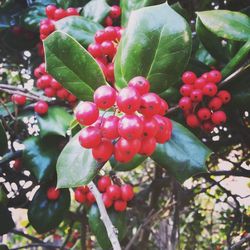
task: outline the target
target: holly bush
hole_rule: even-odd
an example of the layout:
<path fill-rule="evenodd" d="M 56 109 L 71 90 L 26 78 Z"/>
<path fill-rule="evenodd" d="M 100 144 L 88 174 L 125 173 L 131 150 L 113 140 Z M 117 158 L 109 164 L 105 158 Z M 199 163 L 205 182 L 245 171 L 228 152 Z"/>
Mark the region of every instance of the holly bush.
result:
<path fill-rule="evenodd" d="M 0 249 L 20 249 L 17 247 L 43 247 L 47 249 L 165 249 L 237 249 L 246 246 L 249 236 L 248 211 L 244 195 L 233 192 L 227 185 L 239 177 L 245 183 L 249 174 L 249 112 L 250 102 L 249 75 L 250 28 L 249 5 L 246 1 L 170 1 L 152 0 L 148 1 L 76 0 L 16 1 L 1 1 L 0 8 L 0 51 L 1 55 L 0 74 L 0 232 L 4 244 L 0 245 Z M 24 209 L 28 219 L 22 224 L 23 228 L 12 218 L 18 208 Z"/>

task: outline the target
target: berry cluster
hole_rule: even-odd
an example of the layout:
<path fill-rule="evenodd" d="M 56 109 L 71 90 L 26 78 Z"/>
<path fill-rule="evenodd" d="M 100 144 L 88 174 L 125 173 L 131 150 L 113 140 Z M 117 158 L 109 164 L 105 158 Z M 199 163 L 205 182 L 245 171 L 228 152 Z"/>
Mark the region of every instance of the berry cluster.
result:
<path fill-rule="evenodd" d="M 221 72 L 216 70 L 212 70 L 212 71 L 202 74 L 198 79 L 194 72 L 189 71 L 185 72 L 182 76 L 183 85 L 180 89 L 180 92 L 183 97 L 179 101 L 179 106 L 184 112 L 186 118 L 186 122 L 189 127 L 196 128 L 200 127 L 202 129 L 207 132 L 210 132 L 216 125 L 220 125 L 226 122 L 227 117 L 224 111 L 220 110 L 222 106 L 230 101 L 231 97 L 230 93 L 225 90 L 218 91 L 218 87 L 217 84 L 221 81 L 222 77 Z"/>
<path fill-rule="evenodd" d="M 105 18 L 104 23 L 105 26 L 112 26 L 114 22 L 118 21 L 117 20 L 121 15 L 121 8 L 117 5 L 113 5 L 110 10 L 109 15 Z"/>
<path fill-rule="evenodd" d="M 134 196 L 133 186 L 126 184 L 119 186 L 115 184 L 112 184 L 112 182 L 109 176 L 103 176 L 101 177 L 100 177 L 97 183 L 98 190 L 102 193 L 102 199 L 104 204 L 106 208 L 110 208 L 113 204 L 114 209 L 119 212 L 121 212 L 125 210 L 127 206 L 127 202 L 132 200 Z M 90 206 L 95 202 L 95 198 L 87 186 L 83 186 L 75 189 L 75 200 L 80 203 L 85 203 L 89 206 Z"/>
<path fill-rule="evenodd" d="M 49 97 L 58 97 L 58 98 L 69 102 L 69 104 L 74 105 L 77 99 L 74 95 L 69 92 L 64 88 L 63 89 L 62 85 L 58 82 L 51 76 L 46 72 L 45 67 L 45 63 L 41 63 L 34 71 L 34 74 L 37 79 L 36 86 L 39 89 L 43 90 L 45 95 Z"/>
<path fill-rule="evenodd" d="M 40 39 L 43 40 L 50 34 L 55 30 L 54 22 L 59 20 L 68 16 L 78 16 L 79 14 L 77 10 L 77 9 L 71 7 L 66 9 L 58 8 L 54 5 L 48 5 L 45 10 L 46 14 L 48 18 L 41 21 L 40 24 Z"/>
<path fill-rule="evenodd" d="M 95 39 L 95 43 L 90 44 L 88 47 L 88 52 L 94 57 L 101 68 L 105 76 L 107 81 L 112 85 L 114 84 L 114 66 L 113 59 L 115 55 L 117 50 L 118 42 L 120 41 L 123 29 L 121 27 L 115 26 L 117 27 L 109 26 L 104 29 L 105 30 L 100 30 L 96 32 L 94 39 Z"/>
<path fill-rule="evenodd" d="M 110 159 L 113 154 L 116 160 L 123 163 L 130 162 L 137 153 L 142 155 L 149 156 L 154 152 L 157 143 L 164 143 L 170 139 L 172 131 L 172 124 L 170 120 L 164 116 L 168 108 L 168 104 L 161 98 L 157 94 L 149 92 L 150 84 L 144 77 L 138 76 L 129 81 L 128 87 L 122 88 L 118 94 L 114 88 L 105 85 L 98 88 L 94 93 L 94 102 L 81 102 L 76 109 L 75 115 L 78 122 L 82 125 L 87 126 L 80 132 L 79 141 L 82 147 L 87 148 L 92 148 L 92 154 L 95 159 L 100 162 L 104 162 Z M 114 114 L 108 117 L 100 116 L 98 109 L 107 110 L 112 107 L 115 109 Z M 115 115 L 117 109 L 124 113 L 119 113 L 119 117 Z"/>

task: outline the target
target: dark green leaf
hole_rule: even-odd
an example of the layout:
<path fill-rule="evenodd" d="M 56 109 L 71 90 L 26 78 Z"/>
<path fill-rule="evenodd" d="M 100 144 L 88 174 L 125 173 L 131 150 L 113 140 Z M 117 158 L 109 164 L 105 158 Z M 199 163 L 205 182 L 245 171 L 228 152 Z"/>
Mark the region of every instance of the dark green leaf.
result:
<path fill-rule="evenodd" d="M 89 0 L 57 0 L 58 5 L 63 8 L 65 9 L 71 7 L 81 7 L 85 5 Z"/>
<path fill-rule="evenodd" d="M 159 94 L 165 91 L 177 81 L 188 62 L 191 50 L 191 33 L 188 25 L 184 18 L 182 17 L 169 7 L 167 3 L 163 4 L 144 8 L 135 11 L 131 14 L 126 31 L 119 46 L 115 64 L 115 74 L 118 87 L 122 87 L 126 86 L 128 81 L 132 78 L 139 75 L 146 77 L 151 83 L 151 91 L 155 92 Z"/>
<path fill-rule="evenodd" d="M 171 8 L 175 10 L 176 12 L 182 16 L 188 21 L 190 20 L 191 16 L 181 5 L 178 1 L 177 3 L 171 5 Z"/>
<path fill-rule="evenodd" d="M 202 172 L 206 172 L 206 161 L 208 157 L 211 153 L 211 150 L 204 145 L 199 139 L 183 126 L 173 121 L 173 131 L 172 135 L 171 140 L 164 144 L 158 144 L 156 149 L 154 153 L 151 158 L 160 166 L 166 168 L 179 182 L 183 182 L 190 177 L 194 175 Z"/>
<path fill-rule="evenodd" d="M 46 194 L 47 190 L 44 188 L 40 188 L 36 193 L 34 197 L 28 210 L 28 217 L 30 224 L 34 227 L 37 232 L 41 234 L 49 231 L 55 228 L 60 224 L 69 208 L 70 204 L 70 195 L 69 190 L 65 189 L 60 189 L 60 197 L 55 201 L 48 200 Z"/>
<path fill-rule="evenodd" d="M 78 139 L 79 133 L 74 136 L 64 148 L 61 153 L 58 159 L 56 167 L 57 171 L 57 181 L 58 179 L 57 186 L 60 188 L 64 188 L 75 187 L 87 184 L 94 178 L 98 171 L 98 164 L 93 158 L 91 150 L 82 148 L 80 144 Z"/>
<path fill-rule="evenodd" d="M 215 65 L 216 61 L 211 55 L 204 47 L 201 43 L 198 49 L 195 54 L 195 58 L 199 61 L 209 66 L 211 66 Z"/>
<path fill-rule="evenodd" d="M 0 227 L 0 235 L 6 234 L 7 233 L 12 229 L 16 226 L 15 225 L 10 212 L 7 207 L 3 204 L 0 203 L 0 222 L 1 220 Z"/>
<path fill-rule="evenodd" d="M 8 142 L 5 130 L 2 124 L 1 119 L 0 122 L 0 155 L 2 155 L 7 151 L 8 147 Z"/>
<path fill-rule="evenodd" d="M 94 59 L 77 41 L 67 34 L 62 32 L 56 31 L 45 40 L 44 44 L 45 48 L 47 71 L 50 74 L 57 80 L 67 89 L 72 93 L 82 100 L 92 100 L 95 89 L 102 85 L 106 84 L 104 76 L 101 69 Z"/>
<path fill-rule="evenodd" d="M 36 177 L 39 182 L 43 182 L 53 178 L 56 166 L 56 162 L 60 152 L 59 148 L 60 142 L 61 144 L 62 139 L 61 137 L 51 136 L 47 136 L 42 139 L 39 137 L 31 137 L 25 140 L 23 143 L 25 145 L 25 149 L 23 153 L 23 165 L 29 169 Z"/>
<path fill-rule="evenodd" d="M 89 210 L 87 215 L 90 227 L 93 234 L 95 235 L 98 242 L 102 248 L 102 249 L 107 250 L 111 249 L 112 247 L 107 234 L 106 229 L 101 219 L 100 218 L 100 213 L 98 208 L 96 204 L 93 204 Z M 114 227 L 118 229 L 118 235 L 119 241 L 123 239 L 126 233 L 126 213 L 124 212 L 117 212 L 110 208 L 107 212 L 114 226 Z"/>
<path fill-rule="evenodd" d="M 3 116 L 4 117 L 9 115 L 9 112 L 12 113 L 14 112 L 14 106 L 12 102 L 7 102 L 9 103 L 5 103 L 5 107 L 1 106 L 0 107 L 0 116 Z M 6 107 L 8 109 L 8 113 L 6 109 Z"/>
<path fill-rule="evenodd" d="M 83 17 L 77 16 L 69 16 L 71 17 L 67 17 L 60 20 L 55 23 L 56 30 L 58 30 L 64 32 L 68 34 L 78 41 L 82 46 L 86 47 L 91 43 L 94 41 L 94 36 L 97 30 L 100 30 L 104 28 L 99 24 Z"/>
<path fill-rule="evenodd" d="M 213 33 L 217 35 L 219 37 L 226 39 L 238 41 L 245 41 L 249 40 L 250 34 L 250 17 L 242 13 L 225 10 L 211 10 L 213 11 L 209 11 L 197 12 L 197 14 L 204 26 Z"/>
<path fill-rule="evenodd" d="M 101 23 L 108 14 L 110 12 L 110 8 L 112 8 L 107 4 L 106 0 L 91 0 L 89 3 L 84 6 L 82 14 L 84 17 L 99 23 Z"/>
<path fill-rule="evenodd" d="M 38 114 L 37 118 L 40 130 L 40 136 L 43 137 L 49 135 L 60 135 L 65 137 L 70 124 L 71 119 L 72 121 L 72 117 L 64 108 L 54 106 L 56 107 L 50 107 L 47 114 L 40 116 Z"/>

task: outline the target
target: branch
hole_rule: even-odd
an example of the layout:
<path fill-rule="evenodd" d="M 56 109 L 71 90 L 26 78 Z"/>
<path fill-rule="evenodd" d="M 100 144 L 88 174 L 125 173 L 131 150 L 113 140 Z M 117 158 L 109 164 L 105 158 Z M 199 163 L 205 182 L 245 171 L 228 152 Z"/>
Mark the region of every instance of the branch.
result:
<path fill-rule="evenodd" d="M 41 240 L 33 236 L 27 234 L 23 232 L 16 229 L 12 229 L 11 232 L 11 233 L 22 236 L 32 241 L 33 242 L 43 244 L 45 243 Z"/>
<path fill-rule="evenodd" d="M 242 245 L 246 242 L 250 242 L 250 234 L 248 234 L 244 237 L 238 242 L 232 246 L 227 250 L 232 250 L 236 249 Z"/>
<path fill-rule="evenodd" d="M 89 182 L 88 186 L 90 190 L 93 194 L 95 196 L 96 200 L 100 213 L 101 217 L 100 217 L 104 224 L 107 231 L 108 236 L 114 250 L 121 250 L 121 248 L 117 235 L 117 230 L 113 225 L 109 217 L 103 202 L 102 199 L 102 197 L 96 186 L 93 182 Z"/>

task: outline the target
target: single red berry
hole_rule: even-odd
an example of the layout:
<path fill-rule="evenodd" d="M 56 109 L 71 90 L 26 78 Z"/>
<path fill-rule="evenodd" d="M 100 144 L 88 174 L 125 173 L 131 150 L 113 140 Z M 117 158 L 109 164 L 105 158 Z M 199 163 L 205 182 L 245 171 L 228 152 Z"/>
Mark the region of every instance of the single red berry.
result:
<path fill-rule="evenodd" d="M 50 87 L 48 87 L 44 89 L 44 94 L 49 97 L 53 97 L 56 96 L 56 90 Z"/>
<path fill-rule="evenodd" d="M 45 86 L 42 81 L 40 77 L 36 82 L 36 87 L 39 89 L 44 89 L 45 87 Z"/>
<path fill-rule="evenodd" d="M 123 112 L 127 114 L 132 114 L 139 109 L 141 101 L 140 95 L 135 88 L 131 87 L 125 87 L 127 88 L 123 88 L 119 93 L 116 100 L 118 108 Z"/>
<path fill-rule="evenodd" d="M 70 7 L 66 9 L 67 16 L 78 16 L 79 14 L 77 10 L 77 9 Z"/>
<path fill-rule="evenodd" d="M 120 17 L 121 13 L 121 9 L 118 5 L 114 5 L 110 7 L 112 8 L 111 9 L 109 15 L 111 18 L 115 19 L 119 17 Z"/>
<path fill-rule="evenodd" d="M 63 100 L 66 100 L 68 97 L 70 93 L 69 93 L 66 89 L 62 88 L 58 90 L 57 89 L 56 96 Z"/>
<path fill-rule="evenodd" d="M 201 75 L 201 79 L 202 78 L 207 81 L 208 81 L 208 72 L 204 73 Z"/>
<path fill-rule="evenodd" d="M 102 195 L 102 199 L 105 206 L 107 208 L 111 207 L 113 205 L 113 201 L 110 199 L 108 194 L 107 193 L 103 193 Z"/>
<path fill-rule="evenodd" d="M 159 128 L 155 137 L 156 141 L 161 144 L 166 142 L 166 141 L 170 140 L 172 132 L 172 124 L 171 120 L 165 117 L 163 117 L 159 115 L 155 115 L 154 117 L 156 120 L 159 126 Z"/>
<path fill-rule="evenodd" d="M 121 196 L 122 200 L 127 201 L 129 201 L 133 199 L 134 195 L 133 187 L 131 185 L 127 184 L 123 185 L 121 187 Z"/>
<path fill-rule="evenodd" d="M 109 197 L 111 200 L 116 200 L 120 199 L 121 195 L 121 189 L 118 185 L 114 184 L 110 185 L 106 190 L 106 193 Z"/>
<path fill-rule="evenodd" d="M 49 106 L 48 105 L 45 101 L 39 101 L 35 104 L 34 109 L 34 111 L 40 115 L 43 115 L 47 113 L 48 111 Z"/>
<path fill-rule="evenodd" d="M 117 212 L 121 212 L 125 211 L 127 206 L 127 202 L 122 200 L 118 200 L 114 202 L 114 208 Z"/>
<path fill-rule="evenodd" d="M 116 98 L 116 93 L 115 89 L 109 86 L 105 85 L 103 85 L 96 89 L 94 93 L 94 101 L 98 108 L 106 110 L 106 109 L 110 108 L 115 104 Z"/>
<path fill-rule="evenodd" d="M 113 42 L 109 41 L 105 41 L 101 43 L 101 46 L 102 52 L 105 56 L 106 55 L 113 57 L 116 52 L 116 48 Z"/>
<path fill-rule="evenodd" d="M 143 116 L 140 117 L 142 121 L 144 126 L 143 127 L 143 137 L 154 137 L 157 133 L 159 129 L 159 126 L 156 119 L 153 117 L 147 118 Z"/>
<path fill-rule="evenodd" d="M 100 30 L 96 32 L 95 35 L 94 40 L 95 38 L 95 42 L 100 44 L 105 41 L 107 40 L 106 34 L 104 30 Z"/>
<path fill-rule="evenodd" d="M 106 73 L 107 73 L 106 77 L 110 79 L 113 78 L 114 78 L 114 63 L 109 63 L 106 68 L 107 68 Z"/>
<path fill-rule="evenodd" d="M 115 145 L 115 152 L 119 152 L 127 158 L 128 157 L 129 159 L 133 157 L 136 153 L 138 153 L 141 147 L 141 141 L 140 139 L 136 139 L 132 140 L 129 141 L 123 138 L 120 138 Z"/>
<path fill-rule="evenodd" d="M 227 117 L 224 111 L 217 111 L 213 113 L 211 117 L 212 122 L 216 125 L 220 125 L 226 122 L 227 118 Z"/>
<path fill-rule="evenodd" d="M 92 154 L 95 159 L 99 162 L 105 162 L 109 160 L 113 153 L 114 149 L 114 147 L 111 141 L 107 140 L 102 140 L 102 141 L 98 146 L 93 148 L 92 150 Z"/>
<path fill-rule="evenodd" d="M 75 95 L 71 94 L 69 94 L 67 98 L 67 101 L 71 103 L 75 102 L 77 99 L 77 97 Z"/>
<path fill-rule="evenodd" d="M 79 137 L 79 141 L 82 147 L 87 148 L 93 148 L 98 146 L 101 142 L 101 130 L 96 127 L 91 126 L 84 128 L 80 133 Z"/>
<path fill-rule="evenodd" d="M 202 124 L 202 128 L 204 131 L 209 133 L 210 132 L 213 130 L 215 125 L 210 121 L 207 121 Z"/>
<path fill-rule="evenodd" d="M 168 104 L 164 99 L 160 98 L 160 108 L 158 112 L 158 114 L 164 116 L 167 112 L 169 108 L 169 105 Z"/>
<path fill-rule="evenodd" d="M 124 115 L 120 120 L 118 124 L 118 131 L 120 136 L 128 140 L 132 140 L 135 139 L 140 138 L 143 132 L 143 123 L 140 118 L 136 115 Z"/>
<path fill-rule="evenodd" d="M 47 197 L 49 200 L 53 200 L 54 201 L 58 199 L 60 195 L 60 190 L 55 187 L 50 187 L 47 191 Z"/>
<path fill-rule="evenodd" d="M 48 5 L 45 10 L 46 14 L 49 19 L 54 19 L 54 15 L 57 8 L 55 7 L 57 6 L 52 5 Z"/>
<path fill-rule="evenodd" d="M 104 20 L 104 26 L 112 26 L 113 25 L 113 21 L 111 17 L 109 16 L 107 16 Z"/>
<path fill-rule="evenodd" d="M 20 171 L 22 168 L 22 160 L 20 159 L 16 159 L 14 162 L 13 167 L 15 171 Z"/>
<path fill-rule="evenodd" d="M 102 48 L 100 44 L 99 44 L 93 43 L 95 44 L 89 44 L 88 48 L 88 52 L 95 58 L 103 56 L 102 55 Z"/>
<path fill-rule="evenodd" d="M 156 139 L 153 137 L 146 138 L 148 137 L 144 138 L 143 138 L 141 142 L 141 147 L 139 151 L 139 154 L 143 155 L 148 156 L 152 155 L 155 150 L 156 146 Z"/>
<path fill-rule="evenodd" d="M 87 197 L 86 197 L 88 202 L 91 204 L 92 204 L 96 201 L 95 197 L 91 191 L 87 193 Z"/>
<path fill-rule="evenodd" d="M 76 110 L 76 118 L 78 122 L 82 125 L 86 125 L 85 126 L 93 124 L 98 118 L 99 116 L 99 111 L 95 103 L 89 102 L 81 102 L 78 106 Z"/>
<path fill-rule="evenodd" d="M 202 90 L 198 89 L 196 89 L 192 91 L 190 95 L 190 97 L 191 101 L 196 102 L 201 102 L 203 98 L 203 94 Z"/>
<path fill-rule="evenodd" d="M 117 116 L 113 115 L 105 119 L 101 126 L 101 132 L 103 137 L 112 140 L 117 138 L 118 136 L 119 138 L 118 128 L 119 118 Z"/>
<path fill-rule="evenodd" d="M 213 97 L 210 101 L 208 105 L 209 108 L 215 111 L 220 109 L 223 103 L 221 99 L 218 97 Z"/>
<path fill-rule="evenodd" d="M 55 10 L 54 15 L 54 20 L 59 20 L 67 16 L 67 12 L 63 9 L 61 8 L 59 8 Z"/>
<path fill-rule="evenodd" d="M 180 93 L 182 96 L 189 97 L 191 93 L 193 90 L 193 86 L 188 84 L 184 84 L 180 89 Z"/>
<path fill-rule="evenodd" d="M 190 98 L 188 97 L 182 97 L 179 101 L 179 106 L 182 110 L 186 111 L 191 109 L 192 107 L 192 102 Z"/>
<path fill-rule="evenodd" d="M 53 89 L 58 90 L 62 88 L 62 85 L 53 78 L 50 83 L 50 85 Z"/>
<path fill-rule="evenodd" d="M 193 89 L 198 89 L 202 90 L 204 86 L 205 86 L 207 82 L 206 79 L 202 78 L 204 77 L 200 77 L 196 79 L 193 86 L 195 88 Z"/>
<path fill-rule="evenodd" d="M 84 203 L 86 200 L 87 199 L 86 194 L 84 194 L 81 190 L 81 188 L 76 188 L 74 192 L 74 197 L 76 201 L 80 203 Z"/>
<path fill-rule="evenodd" d="M 112 184 L 111 180 L 109 176 L 103 176 L 98 180 L 97 185 L 100 192 L 105 192 L 108 187 Z"/>
<path fill-rule="evenodd" d="M 198 116 L 201 121 L 202 119 L 202 121 L 210 119 L 211 115 L 211 111 L 207 108 L 200 108 L 197 113 Z"/>
<path fill-rule="evenodd" d="M 209 82 L 212 82 L 217 84 L 218 83 L 222 80 L 222 75 L 220 71 L 216 70 L 211 70 L 213 71 L 208 72 L 208 76 L 207 77 Z"/>
<path fill-rule="evenodd" d="M 132 87 L 136 89 L 140 95 L 143 95 L 149 92 L 150 88 L 150 84 L 148 80 L 145 78 L 141 76 L 138 76 L 133 78 L 129 81 L 128 86 L 131 87 Z"/>
<path fill-rule="evenodd" d="M 42 83 L 43 86 L 44 84 L 44 88 L 50 87 L 50 84 L 52 80 L 52 77 L 48 75 L 44 75 L 40 77 L 40 79 Z"/>
<path fill-rule="evenodd" d="M 89 190 L 88 186 L 81 186 L 77 188 L 83 193 L 86 194 L 91 191 Z"/>
<path fill-rule="evenodd" d="M 119 148 L 118 150 L 116 144 L 115 146 L 114 157 L 117 162 L 123 163 L 127 163 L 131 161 L 133 159 L 134 155 L 129 155 L 123 154 L 120 150 L 119 152 Z"/>
<path fill-rule="evenodd" d="M 156 114 L 158 114 L 160 110 L 161 100 L 159 96 L 154 93 L 145 93 L 141 98 L 141 104 L 139 110 L 139 112 L 145 116 L 146 117 L 151 117 Z"/>
<path fill-rule="evenodd" d="M 39 66 L 39 68 L 41 72 L 43 75 L 46 74 L 46 68 L 45 63 L 41 63 Z"/>
<path fill-rule="evenodd" d="M 195 114 L 189 114 L 188 116 L 187 114 L 186 121 L 187 125 L 192 128 L 196 128 L 200 126 L 200 122 L 198 118 Z"/>
<path fill-rule="evenodd" d="M 40 26 L 40 34 L 45 35 L 43 36 L 47 36 L 51 33 L 50 26 L 46 24 L 44 24 Z"/>
<path fill-rule="evenodd" d="M 188 84 L 194 84 L 194 83 L 197 78 L 197 77 L 194 72 L 188 71 L 187 71 L 183 73 L 182 78 L 183 83 Z"/>
<path fill-rule="evenodd" d="M 105 28 L 104 31 L 106 36 L 106 40 L 110 41 L 114 41 L 116 39 L 117 35 L 117 33 L 115 27 L 109 26 Z"/>
<path fill-rule="evenodd" d="M 42 72 L 41 72 L 39 67 L 37 67 L 36 69 L 35 67 L 34 74 L 34 75 L 36 78 L 40 78 L 42 76 Z"/>
<path fill-rule="evenodd" d="M 218 90 L 217 86 L 213 83 L 207 83 L 203 88 L 202 90 L 204 95 L 212 97 L 215 96 Z"/>
<path fill-rule="evenodd" d="M 13 94 L 11 98 L 12 102 L 16 104 L 16 105 L 20 105 L 21 106 L 25 105 L 26 101 L 26 96 L 21 95 L 17 94 Z"/>
<path fill-rule="evenodd" d="M 228 91 L 224 90 L 222 90 L 218 92 L 217 96 L 222 100 L 223 104 L 224 104 L 228 103 L 231 99 L 231 95 Z"/>

